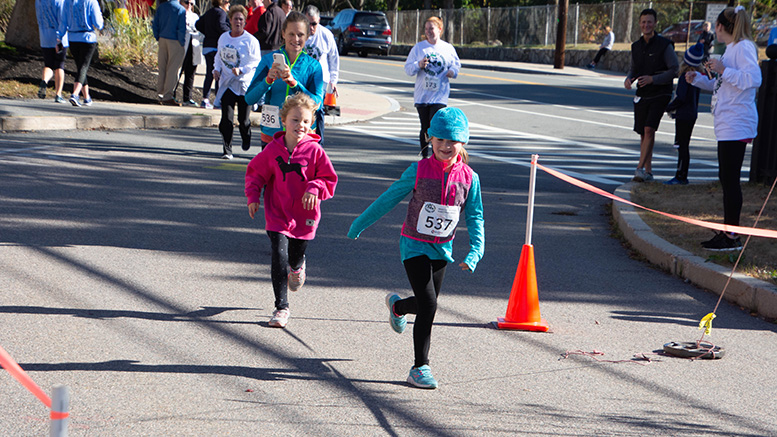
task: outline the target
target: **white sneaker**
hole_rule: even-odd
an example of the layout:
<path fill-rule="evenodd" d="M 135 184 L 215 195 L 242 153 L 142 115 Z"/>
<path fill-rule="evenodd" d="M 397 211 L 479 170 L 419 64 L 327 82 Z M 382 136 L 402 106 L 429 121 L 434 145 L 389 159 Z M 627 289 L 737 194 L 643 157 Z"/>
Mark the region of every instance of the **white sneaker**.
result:
<path fill-rule="evenodd" d="M 233 155 L 231 154 L 223 154 L 220 159 L 231 160 L 233 159 Z"/>
<path fill-rule="evenodd" d="M 307 261 L 303 260 L 303 264 L 298 270 L 290 269 L 288 276 L 287 286 L 290 291 L 295 292 L 301 289 L 305 282 L 306 278 L 306 262 Z"/>
<path fill-rule="evenodd" d="M 268 324 L 272 327 L 285 328 L 286 325 L 290 316 L 290 312 L 289 309 L 278 309 L 273 312 L 273 315 Z"/>

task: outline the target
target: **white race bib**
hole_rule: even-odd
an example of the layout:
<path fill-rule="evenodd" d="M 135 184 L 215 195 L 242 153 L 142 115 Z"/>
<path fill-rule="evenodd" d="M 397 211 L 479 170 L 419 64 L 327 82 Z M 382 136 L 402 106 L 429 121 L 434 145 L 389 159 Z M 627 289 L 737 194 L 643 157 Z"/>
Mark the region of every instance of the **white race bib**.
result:
<path fill-rule="evenodd" d="M 429 202 L 425 202 L 419 214 L 417 225 L 417 232 L 426 235 L 445 238 L 450 236 L 454 231 L 457 225 L 460 214 L 460 206 L 447 206 Z"/>
<path fill-rule="evenodd" d="M 440 88 L 440 78 L 436 76 L 424 75 L 424 89 L 428 91 L 437 92 Z"/>
<path fill-rule="evenodd" d="M 268 105 L 263 105 L 262 108 L 260 125 L 265 127 L 278 129 L 281 127 L 280 124 L 279 110 L 278 106 Z"/>

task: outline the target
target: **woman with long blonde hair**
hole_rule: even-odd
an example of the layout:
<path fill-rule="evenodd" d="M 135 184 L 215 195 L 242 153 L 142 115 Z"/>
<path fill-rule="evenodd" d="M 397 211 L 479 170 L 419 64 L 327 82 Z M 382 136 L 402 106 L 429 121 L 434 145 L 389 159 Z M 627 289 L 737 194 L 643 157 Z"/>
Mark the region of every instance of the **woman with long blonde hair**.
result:
<path fill-rule="evenodd" d="M 742 193 L 740 184 L 741 170 L 747 144 L 751 142 L 757 134 L 758 116 L 755 101 L 757 90 L 761 84 L 762 78 L 758 60 L 757 49 L 752 39 L 750 19 L 745 9 L 741 6 L 725 8 L 718 17 L 715 27 L 717 40 L 726 44 L 725 54 L 719 59 L 711 59 L 705 66 L 716 76 L 712 79 L 698 72 L 688 72 L 685 77 L 689 84 L 713 92 L 711 111 L 714 117 L 714 128 L 718 145 L 719 179 L 722 187 L 724 208 L 724 225 L 739 226 L 742 203 Z M 735 233 L 727 232 L 719 232 L 712 239 L 702 243 L 703 247 L 709 250 L 720 251 L 739 250 L 742 246 L 741 241 Z"/>

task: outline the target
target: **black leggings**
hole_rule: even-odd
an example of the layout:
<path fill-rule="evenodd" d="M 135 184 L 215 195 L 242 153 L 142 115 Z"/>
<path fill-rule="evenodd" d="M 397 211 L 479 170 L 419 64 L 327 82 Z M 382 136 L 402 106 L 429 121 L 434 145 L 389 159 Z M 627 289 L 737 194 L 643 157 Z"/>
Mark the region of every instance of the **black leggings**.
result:
<path fill-rule="evenodd" d="M 601 48 L 597 53 L 593 61 L 595 64 L 599 62 L 609 51 L 609 49 L 605 48 Z"/>
<path fill-rule="evenodd" d="M 415 104 L 418 113 L 421 126 L 420 135 L 419 133 L 420 148 L 423 156 L 425 157 L 429 156 L 430 152 L 427 148 L 428 142 L 426 138 L 427 131 L 430 126 L 430 122 L 436 112 L 447 106 L 443 104 Z"/>
<path fill-rule="evenodd" d="M 739 226 L 743 199 L 740 182 L 741 174 L 741 170 L 744 158 L 747 143 L 740 141 L 719 141 L 717 151 L 719 166 L 719 180 L 721 184 L 723 193 L 724 213 L 724 224 L 730 225 Z"/>
<path fill-rule="evenodd" d="M 280 233 L 272 231 L 267 231 L 267 234 L 270 239 L 272 252 L 271 259 L 271 277 L 273 289 L 275 296 L 275 309 L 285 309 L 289 307 L 287 291 L 288 275 L 288 267 L 290 266 L 295 270 L 300 268 L 304 261 L 306 249 L 309 241 L 305 240 L 290 238 Z"/>
<path fill-rule="evenodd" d="M 426 256 L 419 256 L 405 260 L 404 264 L 409 281 L 415 296 L 397 301 L 394 305 L 394 310 L 397 315 L 416 314 L 413 332 L 415 359 L 414 368 L 429 364 L 429 357 L 431 331 L 437 307 L 437 300 L 444 277 L 447 262 L 443 260 L 431 260 Z"/>
<path fill-rule="evenodd" d="M 88 85 L 87 80 L 87 72 L 90 66 L 91 60 L 96 49 L 97 43 L 74 42 L 70 42 L 70 51 L 76 64 L 76 69 L 75 82 L 82 84 L 84 86 Z"/>
<path fill-rule="evenodd" d="M 209 99 L 209 95 L 211 90 L 211 85 L 215 84 L 213 90 L 216 95 L 218 92 L 218 83 L 217 81 L 214 83 L 212 71 L 213 71 L 215 63 L 215 57 L 218 51 L 214 51 L 203 55 L 205 59 L 206 63 L 206 71 L 203 83 L 202 94 L 203 92 L 203 99 Z"/>
<path fill-rule="evenodd" d="M 238 126 L 244 148 L 246 146 L 250 147 L 251 139 L 251 122 L 250 118 L 251 108 L 245 101 L 245 96 L 241 95 L 239 96 L 235 95 L 231 89 L 227 89 L 222 96 L 221 103 L 222 118 L 219 124 L 219 129 L 223 138 L 223 154 L 232 154 L 232 139 L 234 128 L 233 121 L 235 105 L 237 106 L 238 118 Z"/>
<path fill-rule="evenodd" d="M 191 41 L 190 42 L 183 60 L 182 68 L 184 78 L 183 85 L 183 102 L 185 103 L 191 100 L 191 93 L 192 95 L 196 67 L 193 63 L 193 47 Z"/>

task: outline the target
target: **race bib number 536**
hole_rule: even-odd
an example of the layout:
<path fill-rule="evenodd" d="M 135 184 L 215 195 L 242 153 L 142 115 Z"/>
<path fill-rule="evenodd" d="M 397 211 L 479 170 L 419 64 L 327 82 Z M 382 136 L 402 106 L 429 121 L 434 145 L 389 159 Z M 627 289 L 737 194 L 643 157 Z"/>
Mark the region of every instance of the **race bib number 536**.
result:
<path fill-rule="evenodd" d="M 417 225 L 417 231 L 422 234 L 432 236 L 445 238 L 450 236 L 456 228 L 460 214 L 460 206 L 447 206 L 429 202 L 425 202 L 419 214 Z"/>
<path fill-rule="evenodd" d="M 272 105 L 264 105 L 262 108 L 260 125 L 270 128 L 280 128 L 279 107 Z"/>

